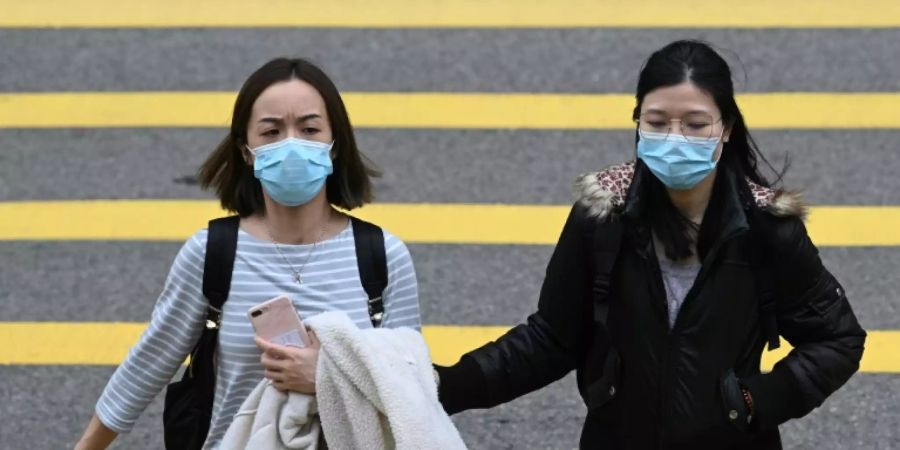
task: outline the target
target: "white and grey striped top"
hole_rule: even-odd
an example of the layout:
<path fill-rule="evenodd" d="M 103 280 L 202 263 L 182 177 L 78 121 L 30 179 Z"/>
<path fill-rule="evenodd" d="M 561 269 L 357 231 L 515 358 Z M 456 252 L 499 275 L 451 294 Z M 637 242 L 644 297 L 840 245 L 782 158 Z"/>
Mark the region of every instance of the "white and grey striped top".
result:
<path fill-rule="evenodd" d="M 217 383 L 210 433 L 204 448 L 216 449 L 241 404 L 265 374 L 259 362 L 260 352 L 253 342 L 254 333 L 246 314 L 250 307 L 281 294 L 291 297 L 301 318 L 332 310 L 345 311 L 361 328 L 372 327 L 367 310 L 367 296 L 360 282 L 351 224 L 334 238 L 319 244 L 302 270 L 303 285 L 295 283 L 289 266 L 271 242 L 260 240 L 240 230 L 230 293 L 224 306 L 222 327 L 219 334 Z M 205 320 L 207 303 L 202 294 L 202 279 L 207 232 L 205 228 L 192 236 L 183 246 L 174 261 L 147 328 L 108 382 L 96 406 L 96 413 L 104 425 L 120 433 L 129 431 L 147 406 L 174 376 L 198 339 Z M 421 328 L 416 275 L 407 247 L 397 238 L 384 231 L 389 283 L 384 295 L 385 315 L 383 326 Z M 282 251 L 296 268 L 301 267 L 313 245 L 282 245 Z"/>

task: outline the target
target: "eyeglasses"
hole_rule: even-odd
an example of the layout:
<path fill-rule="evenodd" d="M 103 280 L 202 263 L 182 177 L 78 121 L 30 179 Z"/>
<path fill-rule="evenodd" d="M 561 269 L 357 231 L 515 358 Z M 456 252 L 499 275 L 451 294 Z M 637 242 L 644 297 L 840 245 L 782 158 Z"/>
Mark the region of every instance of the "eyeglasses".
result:
<path fill-rule="evenodd" d="M 716 124 L 722 121 L 722 117 L 715 121 L 710 115 L 703 113 L 693 113 L 681 118 L 666 119 L 658 113 L 643 113 L 636 121 L 640 138 L 648 140 L 665 140 L 672 131 L 674 123 L 678 122 L 680 134 L 689 142 L 703 142 L 713 138 L 716 132 Z"/>

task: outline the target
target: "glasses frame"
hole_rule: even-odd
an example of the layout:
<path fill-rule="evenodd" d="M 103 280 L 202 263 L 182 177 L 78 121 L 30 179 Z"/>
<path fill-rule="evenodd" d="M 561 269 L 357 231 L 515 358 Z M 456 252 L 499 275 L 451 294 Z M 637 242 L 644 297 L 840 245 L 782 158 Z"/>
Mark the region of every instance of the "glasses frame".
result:
<path fill-rule="evenodd" d="M 633 119 L 636 125 L 637 131 L 639 135 L 642 139 L 655 140 L 664 140 L 668 138 L 672 131 L 673 126 L 673 122 L 678 121 L 679 123 L 680 135 L 689 142 L 702 143 L 714 137 L 714 126 L 718 123 L 724 122 L 721 116 L 710 124 L 712 128 L 709 136 L 705 138 L 685 135 L 683 126 L 681 125 L 682 119 L 678 118 L 673 118 L 668 120 L 668 126 L 664 137 L 660 138 L 652 137 L 645 137 L 640 127 L 641 119 L 646 113 L 644 113 Z M 720 139 L 724 132 L 724 125 L 719 135 Z"/>

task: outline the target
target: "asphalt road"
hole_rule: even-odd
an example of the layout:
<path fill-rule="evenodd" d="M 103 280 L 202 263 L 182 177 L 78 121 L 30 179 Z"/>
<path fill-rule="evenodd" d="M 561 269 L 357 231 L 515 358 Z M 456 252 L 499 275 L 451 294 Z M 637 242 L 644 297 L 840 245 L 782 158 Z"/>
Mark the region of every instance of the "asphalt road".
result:
<path fill-rule="evenodd" d="M 825 91 L 852 92 L 900 92 L 900 30 L 659 30 L 655 29 L 513 30 L 303 30 L 275 29 L 79 30 L 0 30 L 0 92 L 41 91 L 147 91 L 236 90 L 247 75 L 271 56 L 305 55 L 321 63 L 344 91 L 536 92 L 632 92 L 642 61 L 652 50 L 678 37 L 699 37 L 717 44 L 732 63 L 741 92 Z M 579 173 L 633 157 L 633 134 L 619 131 L 359 130 L 360 146 L 386 173 L 378 183 L 378 201 L 561 204 L 571 201 L 570 186 Z M 209 129 L 51 129 L 47 130 L 0 130 L 0 201 L 66 199 L 209 198 L 192 181 L 193 172 L 225 131 Z M 146 321 L 179 244 L 142 242 L 0 242 L 0 321 Z M 424 322 L 430 324 L 513 325 L 533 310 L 550 246 L 411 245 L 419 277 Z M 812 203 L 834 205 L 900 205 L 900 130 L 786 130 L 755 133 L 762 147 L 777 166 L 786 154 L 794 161 L 785 179 L 786 186 L 805 188 Z M 53 449 L 69 447 L 78 437 L 113 367 L 61 366 L 0 366 L 0 449 Z M 787 448 L 846 449 L 900 449 L 900 374 L 860 374 L 809 417 L 786 424 L 782 430 Z M 576 447 L 584 411 L 571 378 L 494 410 L 464 413 L 454 419 L 472 449 L 570 449 Z M 872 329 L 900 329 L 900 301 L 897 296 L 898 248 L 823 248 L 823 258 L 843 283 L 863 325 Z M 117 440 L 117 449 L 161 448 L 161 403 L 158 399 L 145 413 L 134 432 Z"/>

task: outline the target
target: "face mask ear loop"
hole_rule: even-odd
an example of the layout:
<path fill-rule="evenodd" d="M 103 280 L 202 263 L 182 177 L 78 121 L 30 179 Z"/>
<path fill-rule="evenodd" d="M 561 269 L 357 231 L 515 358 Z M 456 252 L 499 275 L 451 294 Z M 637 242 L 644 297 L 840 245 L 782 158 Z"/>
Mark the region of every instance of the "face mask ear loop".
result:
<path fill-rule="evenodd" d="M 719 158 L 713 161 L 713 162 L 716 166 L 720 162 L 725 150 L 724 149 L 725 143 L 728 141 L 723 140 L 724 132 L 724 127 L 718 138 L 718 140 L 717 147 L 719 143 L 720 144 L 722 145 L 722 149 L 719 155 Z M 715 154 L 715 150 L 714 149 L 713 155 Z"/>
<path fill-rule="evenodd" d="M 328 153 L 331 160 L 333 162 L 336 160 L 337 154 L 334 148 L 336 142 L 337 141 L 333 139 L 330 144 L 328 149 Z"/>
<path fill-rule="evenodd" d="M 264 146 L 260 146 L 255 149 L 249 147 L 249 144 L 245 144 L 244 146 L 249 153 L 253 156 L 255 157 L 259 148 Z"/>
<path fill-rule="evenodd" d="M 248 152 L 249 156 L 244 158 L 245 162 L 249 165 L 253 165 L 255 161 L 255 154 L 251 148 L 250 149 L 249 144 L 244 144 L 244 149 Z"/>

